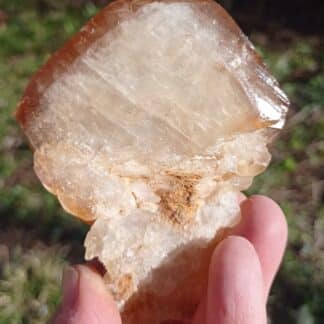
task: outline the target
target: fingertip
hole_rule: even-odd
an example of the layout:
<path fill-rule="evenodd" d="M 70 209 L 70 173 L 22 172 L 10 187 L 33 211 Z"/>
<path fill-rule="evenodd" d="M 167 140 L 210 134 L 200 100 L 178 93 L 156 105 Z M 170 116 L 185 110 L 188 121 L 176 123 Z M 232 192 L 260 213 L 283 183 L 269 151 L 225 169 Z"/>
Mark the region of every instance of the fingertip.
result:
<path fill-rule="evenodd" d="M 265 311 L 264 292 L 262 273 L 260 263 L 256 252 L 253 246 L 249 241 L 242 237 L 236 236 L 230 236 L 221 242 L 215 250 L 211 262 L 209 276 L 207 299 L 207 323 L 242 323 L 256 324 L 265 323 Z"/>
<path fill-rule="evenodd" d="M 252 244 L 245 238 L 240 236 L 230 235 L 219 244 L 216 248 L 212 256 L 211 262 L 211 266 L 210 271 L 214 271 L 216 269 L 220 266 L 234 264 L 236 263 L 241 265 L 245 265 L 248 259 L 250 259 L 258 262 L 257 258 L 255 258 L 257 255 L 255 250 Z"/>
<path fill-rule="evenodd" d="M 267 208 L 275 210 L 277 212 L 283 213 L 279 205 L 273 200 L 269 197 L 262 195 L 252 195 L 246 199 L 245 200 L 241 206 L 252 204 L 256 208 L 260 208 L 260 207 L 264 208 L 267 207 Z"/>
<path fill-rule="evenodd" d="M 242 226 L 239 225 L 237 229 L 239 235 L 241 230 L 244 237 L 253 242 L 255 238 L 263 239 L 263 243 L 268 243 L 270 247 L 272 242 L 278 242 L 282 251 L 287 243 L 288 231 L 288 227 L 285 215 L 279 205 L 274 201 L 268 197 L 259 195 L 254 195 L 242 202 L 241 206 L 242 220 Z"/>
<path fill-rule="evenodd" d="M 270 198 L 265 196 L 259 195 L 254 195 L 249 198 L 249 200 L 246 205 L 243 203 L 241 208 L 246 208 L 248 212 L 255 214 L 260 214 L 262 211 L 263 219 L 267 226 L 275 228 L 276 233 L 280 234 L 281 238 L 287 240 L 288 231 L 288 227 L 285 215 L 280 206 L 274 201 Z"/>
<path fill-rule="evenodd" d="M 241 223 L 239 224 L 234 232 L 240 235 L 242 231 L 243 236 L 246 236 L 243 234 L 249 234 L 248 232 L 254 230 L 255 232 L 250 234 L 254 234 L 260 233 L 264 234 L 264 230 L 266 230 L 268 235 L 272 234 L 273 238 L 278 238 L 286 244 L 288 232 L 288 227 L 285 215 L 279 205 L 271 199 L 267 197 L 259 195 L 254 195 L 243 201 L 240 206 L 241 209 L 242 219 Z"/>

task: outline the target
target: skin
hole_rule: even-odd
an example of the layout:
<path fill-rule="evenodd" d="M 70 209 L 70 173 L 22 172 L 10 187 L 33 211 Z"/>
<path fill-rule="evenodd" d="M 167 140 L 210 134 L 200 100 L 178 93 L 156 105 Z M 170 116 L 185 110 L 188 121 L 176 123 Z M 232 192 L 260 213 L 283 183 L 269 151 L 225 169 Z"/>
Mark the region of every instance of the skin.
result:
<path fill-rule="evenodd" d="M 253 196 L 247 199 L 240 196 L 242 218 L 241 222 L 232 230 L 231 234 L 216 247 L 211 260 L 209 271 L 208 288 L 198 307 L 191 324 L 267 324 L 266 305 L 271 286 L 283 256 L 287 240 L 287 224 L 283 212 L 275 202 L 265 196 Z M 116 305 L 104 285 L 101 276 L 92 266 L 78 265 L 64 270 L 62 287 L 63 293 L 62 303 L 51 321 L 52 324 L 84 324 L 88 323 L 101 324 L 122 324 Z"/>

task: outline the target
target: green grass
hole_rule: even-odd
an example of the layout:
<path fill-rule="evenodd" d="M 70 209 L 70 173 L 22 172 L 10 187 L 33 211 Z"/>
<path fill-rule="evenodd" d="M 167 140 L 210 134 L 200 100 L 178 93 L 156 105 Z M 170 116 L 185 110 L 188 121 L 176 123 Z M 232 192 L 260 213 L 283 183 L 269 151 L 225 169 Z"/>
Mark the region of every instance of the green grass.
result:
<path fill-rule="evenodd" d="M 0 323 L 44 323 L 59 302 L 59 285 L 62 268 L 66 262 L 79 261 L 82 257 L 82 243 L 87 227 L 66 214 L 59 205 L 55 197 L 46 192 L 39 183 L 32 169 L 32 156 L 25 139 L 13 117 L 15 107 L 31 74 L 92 15 L 98 10 L 90 1 L 67 1 L 34 0 L 28 1 L 0 0 L 0 9 L 7 15 L 5 21 L 0 20 L 0 232 Z M 249 193 L 259 193 L 268 195 L 278 201 L 286 213 L 290 229 L 288 250 L 271 294 L 269 309 L 273 323 L 279 324 L 294 323 L 302 324 L 321 323 L 324 316 L 324 213 L 323 199 L 324 123 L 324 45 L 319 36 L 308 37 L 290 33 L 290 38 L 284 41 L 259 32 L 251 35 L 270 68 L 282 83 L 292 102 L 292 109 L 285 130 L 272 148 L 273 160 L 268 170 L 256 179 Z"/>
<path fill-rule="evenodd" d="M 260 50 L 272 71 L 282 83 L 284 89 L 289 95 L 292 102 L 292 110 L 286 126 L 278 141 L 272 149 L 273 155 L 273 160 L 268 170 L 263 174 L 255 179 L 254 184 L 248 193 L 259 193 L 268 195 L 280 203 L 286 214 L 289 226 L 289 246 L 281 269 L 275 283 L 270 301 L 270 307 L 273 323 L 321 323 L 324 316 L 324 247 L 322 242 L 324 233 L 323 208 L 323 184 L 324 174 L 323 169 L 324 151 L 324 66 L 323 43 L 318 39 L 295 36 L 288 44 L 274 43 L 265 44 Z"/>
<path fill-rule="evenodd" d="M 14 324 L 23 323 L 31 323 L 40 324 L 45 323 L 49 316 L 53 313 L 59 302 L 60 298 L 60 288 L 58 284 L 60 280 L 66 253 L 63 248 L 53 248 L 47 249 L 35 247 L 28 251 L 23 251 L 18 245 L 11 250 L 10 262 L 6 262 L 1 269 L 0 292 L 1 290 L 0 305 L 0 323 L 5 324 L 10 323 Z"/>

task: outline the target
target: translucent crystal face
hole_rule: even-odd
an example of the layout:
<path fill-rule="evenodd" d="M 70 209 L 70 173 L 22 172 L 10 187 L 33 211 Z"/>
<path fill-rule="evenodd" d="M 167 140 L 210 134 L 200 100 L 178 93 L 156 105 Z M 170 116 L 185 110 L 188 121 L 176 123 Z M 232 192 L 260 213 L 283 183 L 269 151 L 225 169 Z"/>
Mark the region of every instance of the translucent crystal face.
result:
<path fill-rule="evenodd" d="M 87 221 L 95 222 L 86 239 L 86 258 L 98 257 L 107 267 L 107 280 L 121 307 L 147 281 L 151 271 L 164 263 L 168 255 L 181 246 L 192 243 L 202 251 L 216 236 L 219 229 L 234 224 L 239 211 L 235 193 L 249 186 L 254 176 L 264 170 L 270 159 L 266 145 L 283 124 L 289 102 L 255 52 L 251 44 L 225 12 L 212 1 L 189 1 L 119 1 L 108 7 L 85 27 L 79 35 L 53 57 L 30 83 L 20 105 L 17 115 L 35 151 L 35 169 L 43 184 L 58 197 L 64 207 L 73 214 Z M 184 258 L 183 264 L 188 270 L 189 276 L 203 270 L 190 266 L 189 258 Z M 179 286 L 171 284 L 163 294 L 167 295 Z M 144 285 L 146 290 L 162 293 L 161 287 L 150 288 Z"/>

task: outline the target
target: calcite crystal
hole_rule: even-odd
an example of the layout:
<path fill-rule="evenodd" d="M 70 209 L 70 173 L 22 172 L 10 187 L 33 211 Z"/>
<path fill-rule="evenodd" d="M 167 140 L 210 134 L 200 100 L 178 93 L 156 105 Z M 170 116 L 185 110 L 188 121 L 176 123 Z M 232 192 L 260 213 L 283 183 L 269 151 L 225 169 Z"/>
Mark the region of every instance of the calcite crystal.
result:
<path fill-rule="evenodd" d="M 99 258 L 107 270 L 105 279 L 123 314 L 124 323 L 157 323 L 172 318 L 190 318 L 204 289 L 210 255 L 223 229 L 231 226 L 239 220 L 238 192 L 249 187 L 254 176 L 264 170 L 271 159 L 266 146 L 283 125 L 288 105 L 288 100 L 266 68 L 250 43 L 226 12 L 211 0 L 138 1 L 116 1 L 108 6 L 94 18 L 62 49 L 58 51 L 32 79 L 18 107 L 17 116 L 34 150 L 34 163 L 35 171 L 46 188 L 58 197 L 63 207 L 72 214 L 92 224 L 85 241 L 86 259 Z"/>

